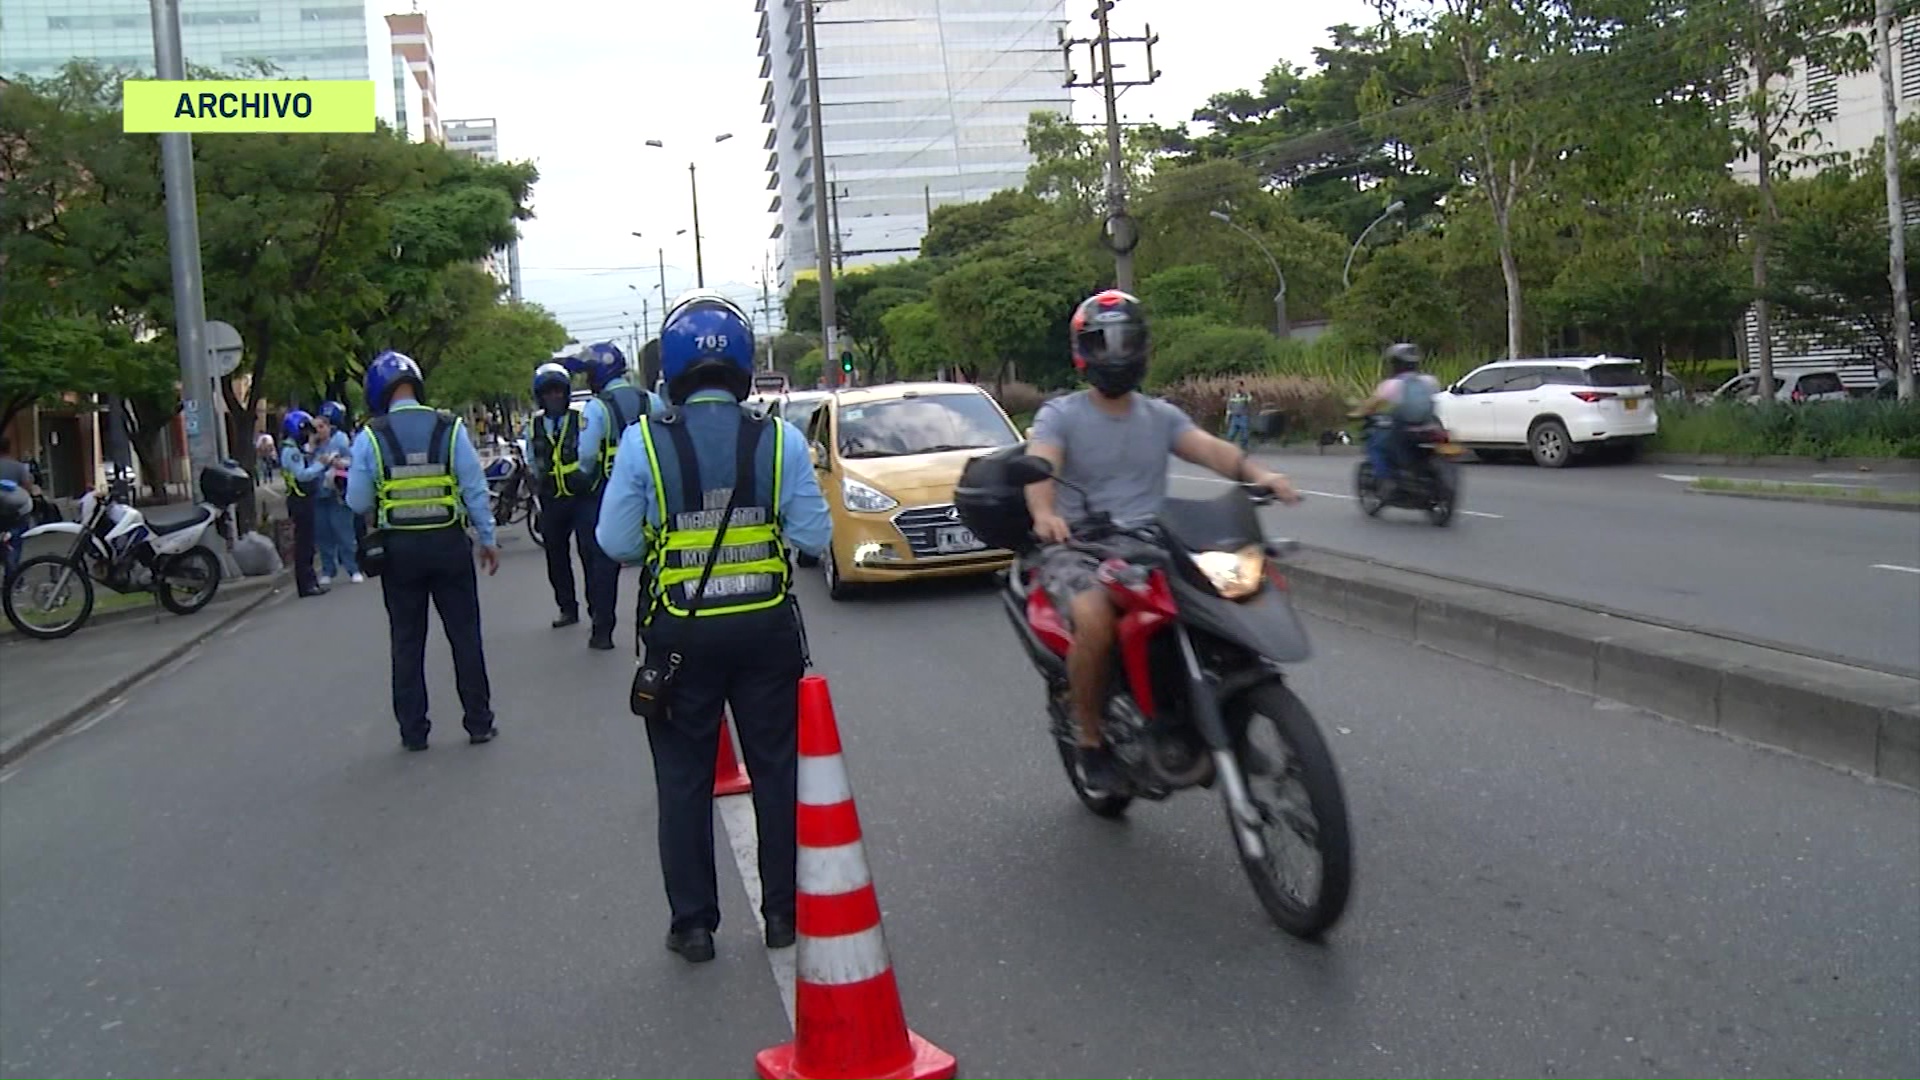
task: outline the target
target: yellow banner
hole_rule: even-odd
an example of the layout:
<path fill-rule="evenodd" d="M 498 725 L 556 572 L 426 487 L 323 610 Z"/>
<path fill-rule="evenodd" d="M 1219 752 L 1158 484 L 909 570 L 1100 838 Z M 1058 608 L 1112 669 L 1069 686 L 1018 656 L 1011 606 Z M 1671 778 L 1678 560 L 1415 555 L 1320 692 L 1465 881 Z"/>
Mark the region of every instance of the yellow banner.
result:
<path fill-rule="evenodd" d="M 376 130 L 375 83 L 368 80 L 240 80 L 206 81 L 128 80 L 123 83 L 123 131 L 130 133 L 370 133 Z"/>

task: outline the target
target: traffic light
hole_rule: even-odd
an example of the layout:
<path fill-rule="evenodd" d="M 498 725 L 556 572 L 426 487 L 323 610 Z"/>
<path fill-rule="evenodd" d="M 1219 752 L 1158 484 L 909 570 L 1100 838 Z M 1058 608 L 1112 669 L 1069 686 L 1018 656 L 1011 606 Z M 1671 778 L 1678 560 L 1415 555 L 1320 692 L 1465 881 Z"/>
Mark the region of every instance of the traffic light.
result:
<path fill-rule="evenodd" d="M 841 356 L 841 370 L 846 373 L 851 373 L 854 368 L 854 358 L 851 351 L 844 351 Z"/>

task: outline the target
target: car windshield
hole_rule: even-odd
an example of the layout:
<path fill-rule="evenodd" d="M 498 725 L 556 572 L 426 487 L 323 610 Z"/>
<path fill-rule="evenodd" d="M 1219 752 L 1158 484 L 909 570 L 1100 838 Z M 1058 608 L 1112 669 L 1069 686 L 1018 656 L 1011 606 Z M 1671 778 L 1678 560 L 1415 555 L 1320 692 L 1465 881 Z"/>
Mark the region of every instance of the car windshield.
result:
<path fill-rule="evenodd" d="M 824 399 L 815 398 L 804 400 L 789 400 L 783 407 L 781 417 L 794 427 L 805 433 L 812 416 Z"/>
<path fill-rule="evenodd" d="M 1587 369 L 1590 385 L 1600 387 L 1626 387 L 1644 385 L 1648 382 L 1647 376 L 1642 372 L 1638 365 L 1624 364 L 1598 364 Z"/>
<path fill-rule="evenodd" d="M 988 397 L 979 393 L 929 395 L 843 406 L 839 413 L 838 446 L 841 454 L 849 458 L 893 457 L 967 449 L 1005 447 L 1018 441 L 1017 434 Z"/>

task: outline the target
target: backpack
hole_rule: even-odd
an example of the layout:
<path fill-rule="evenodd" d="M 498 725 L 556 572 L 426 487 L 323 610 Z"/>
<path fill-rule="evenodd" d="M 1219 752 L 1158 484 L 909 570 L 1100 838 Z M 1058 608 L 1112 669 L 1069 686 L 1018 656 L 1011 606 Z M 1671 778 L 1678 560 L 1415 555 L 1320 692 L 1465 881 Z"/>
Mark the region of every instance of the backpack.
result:
<path fill-rule="evenodd" d="M 1432 423 L 1436 414 L 1433 389 L 1430 384 L 1416 372 L 1411 372 L 1401 377 L 1402 395 L 1393 410 L 1394 419 L 1404 424 L 1417 425 Z"/>

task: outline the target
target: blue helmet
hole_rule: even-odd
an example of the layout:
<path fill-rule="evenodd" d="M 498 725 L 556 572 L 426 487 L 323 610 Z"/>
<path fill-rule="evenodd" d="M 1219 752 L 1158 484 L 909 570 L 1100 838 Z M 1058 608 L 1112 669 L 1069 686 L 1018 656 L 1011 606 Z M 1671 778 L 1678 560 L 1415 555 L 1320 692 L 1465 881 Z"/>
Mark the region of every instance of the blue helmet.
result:
<path fill-rule="evenodd" d="M 690 376 L 717 376 L 742 400 L 751 392 L 755 342 L 750 319 L 734 302 L 715 292 L 697 292 L 678 300 L 665 317 L 660 335 L 661 376 L 672 398 L 682 401 L 696 380 Z"/>
<path fill-rule="evenodd" d="M 419 365 L 409 357 L 396 351 L 388 350 L 376 357 L 368 366 L 364 381 L 369 412 L 375 416 L 386 415 L 394 388 L 401 382 L 411 382 L 416 395 L 424 394 L 424 381 Z"/>
<path fill-rule="evenodd" d="M 295 409 L 288 412 L 282 420 L 282 432 L 289 440 L 300 441 L 310 436 L 313 430 L 313 417 L 304 410 Z"/>
<path fill-rule="evenodd" d="M 602 391 L 607 384 L 626 375 L 628 371 L 627 359 L 618 347 L 611 342 L 599 342 L 585 348 L 577 357 L 580 365 L 586 372 L 590 386 L 595 393 Z"/>
<path fill-rule="evenodd" d="M 329 400 L 322 403 L 319 409 L 319 414 L 326 419 L 334 427 L 338 429 L 344 429 L 348 423 L 346 410 L 343 404 L 336 401 Z"/>
<path fill-rule="evenodd" d="M 532 392 L 537 401 L 547 389 L 557 388 L 570 393 L 572 388 L 571 377 L 567 368 L 561 363 L 549 361 L 537 367 L 532 380 Z"/>

